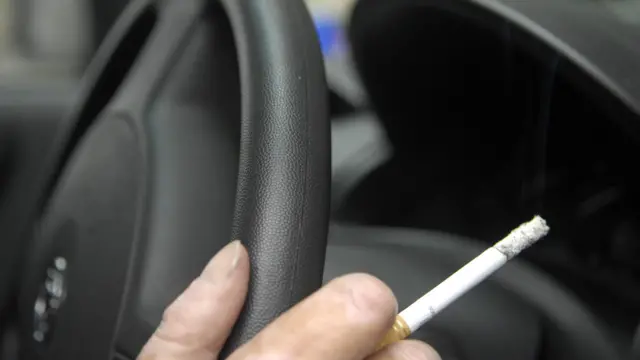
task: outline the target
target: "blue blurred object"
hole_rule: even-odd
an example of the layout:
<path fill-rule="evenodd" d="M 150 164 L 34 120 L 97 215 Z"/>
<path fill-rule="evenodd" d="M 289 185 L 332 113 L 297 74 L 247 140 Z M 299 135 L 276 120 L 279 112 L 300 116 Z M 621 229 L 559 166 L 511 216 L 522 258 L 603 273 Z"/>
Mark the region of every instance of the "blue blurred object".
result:
<path fill-rule="evenodd" d="M 323 54 L 326 57 L 330 56 L 340 51 L 343 47 L 343 39 L 342 26 L 339 20 L 334 17 L 324 16 L 319 16 L 314 19 Z"/>

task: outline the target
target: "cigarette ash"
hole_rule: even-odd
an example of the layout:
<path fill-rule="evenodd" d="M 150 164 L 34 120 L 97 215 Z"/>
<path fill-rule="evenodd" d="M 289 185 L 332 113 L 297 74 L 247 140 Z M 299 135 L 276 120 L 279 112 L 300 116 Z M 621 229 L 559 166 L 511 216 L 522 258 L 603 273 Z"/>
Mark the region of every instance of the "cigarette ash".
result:
<path fill-rule="evenodd" d="M 508 260 L 516 256 L 522 251 L 530 246 L 548 234 L 549 230 L 549 227 L 544 219 L 536 215 L 532 220 L 519 226 L 503 239 L 493 246 L 495 249 L 507 256 Z"/>

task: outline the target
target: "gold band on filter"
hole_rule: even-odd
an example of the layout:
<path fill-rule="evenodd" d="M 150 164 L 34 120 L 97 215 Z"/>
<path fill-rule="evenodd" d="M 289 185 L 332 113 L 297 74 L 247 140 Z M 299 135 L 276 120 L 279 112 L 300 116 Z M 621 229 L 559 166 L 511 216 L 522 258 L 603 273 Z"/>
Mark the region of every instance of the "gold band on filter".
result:
<path fill-rule="evenodd" d="M 401 316 L 397 315 L 392 327 L 386 334 L 379 344 L 376 350 L 378 350 L 388 345 L 406 338 L 411 334 L 411 331 L 405 320 Z"/>

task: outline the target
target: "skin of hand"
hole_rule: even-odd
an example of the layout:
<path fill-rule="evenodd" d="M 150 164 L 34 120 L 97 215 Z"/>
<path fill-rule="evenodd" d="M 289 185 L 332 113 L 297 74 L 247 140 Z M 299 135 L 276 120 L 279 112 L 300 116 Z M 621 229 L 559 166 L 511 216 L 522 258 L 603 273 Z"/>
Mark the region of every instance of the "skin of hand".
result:
<path fill-rule="evenodd" d="M 237 360 L 440 360 L 438 354 L 429 346 L 419 341 L 407 340 L 390 345 L 374 353 L 377 344 L 392 324 L 397 310 L 397 302 L 390 289 L 378 279 L 366 274 L 352 274 L 335 279 L 282 315 L 264 329 L 253 339 L 232 353 L 228 359 Z M 212 360 L 217 358 L 243 306 L 249 282 L 249 260 L 247 251 L 239 241 L 234 241 L 223 248 L 210 262 L 199 277 L 166 309 L 161 323 L 138 356 L 138 360 Z"/>

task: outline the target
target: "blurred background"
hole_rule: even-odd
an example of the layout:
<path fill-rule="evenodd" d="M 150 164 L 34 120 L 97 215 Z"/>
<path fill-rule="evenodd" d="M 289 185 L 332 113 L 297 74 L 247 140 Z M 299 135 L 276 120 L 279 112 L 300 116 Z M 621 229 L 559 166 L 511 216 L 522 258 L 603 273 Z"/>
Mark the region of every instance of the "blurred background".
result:
<path fill-rule="evenodd" d="M 95 1 L 87 0 L 0 0 L 0 74 L 4 77 L 22 78 L 26 72 L 35 76 L 65 76 L 76 77 L 81 75 L 89 59 L 124 5 L 128 0 Z M 308 4 L 316 19 L 324 50 L 327 55 L 337 55 L 343 48 L 341 26 L 354 0 L 309 0 Z"/>

